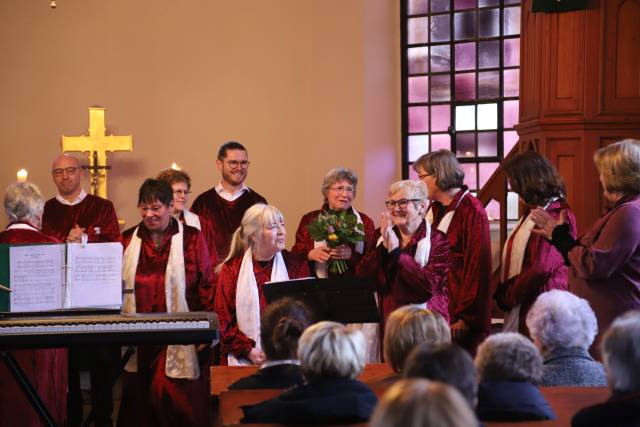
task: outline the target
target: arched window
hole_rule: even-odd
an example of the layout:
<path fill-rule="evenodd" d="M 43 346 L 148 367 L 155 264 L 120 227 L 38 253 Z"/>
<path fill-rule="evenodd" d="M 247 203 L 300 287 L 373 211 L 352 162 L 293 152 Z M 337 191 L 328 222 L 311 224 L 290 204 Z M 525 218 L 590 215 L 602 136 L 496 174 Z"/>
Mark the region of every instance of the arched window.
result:
<path fill-rule="evenodd" d="M 482 187 L 517 141 L 517 134 L 513 128 L 518 119 L 520 37 L 520 1 L 508 0 L 401 0 L 402 84 L 403 177 L 417 179 L 411 165 L 421 154 L 440 149 L 448 149 L 455 152 L 465 171 L 465 184 L 475 193 Z M 509 217 L 517 216 L 517 198 L 510 194 Z M 496 219 L 500 209 L 492 202 L 487 208 L 488 215 Z"/>

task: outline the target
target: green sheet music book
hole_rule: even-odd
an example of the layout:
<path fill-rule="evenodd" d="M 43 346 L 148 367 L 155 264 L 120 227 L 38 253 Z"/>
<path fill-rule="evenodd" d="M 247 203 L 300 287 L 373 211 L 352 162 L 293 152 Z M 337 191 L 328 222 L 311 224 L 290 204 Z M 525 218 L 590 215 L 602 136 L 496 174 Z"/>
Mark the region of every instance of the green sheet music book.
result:
<path fill-rule="evenodd" d="M 91 243 L 85 245 L 75 243 L 71 244 L 0 245 L 0 284 L 11 289 L 11 292 L 0 290 L 0 311 L 25 312 L 77 308 L 104 307 L 120 307 L 122 300 L 122 245 L 118 243 Z"/>

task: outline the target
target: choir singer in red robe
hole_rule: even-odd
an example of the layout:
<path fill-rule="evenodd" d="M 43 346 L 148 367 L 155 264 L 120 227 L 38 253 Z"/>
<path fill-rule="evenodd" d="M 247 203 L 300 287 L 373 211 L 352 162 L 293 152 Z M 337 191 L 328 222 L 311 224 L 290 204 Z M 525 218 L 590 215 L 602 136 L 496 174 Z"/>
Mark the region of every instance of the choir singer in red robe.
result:
<path fill-rule="evenodd" d="M 568 270 L 560 253 L 544 237 L 531 232 L 535 225 L 530 216 L 531 210 L 540 206 L 555 219 L 559 218 L 560 212 L 565 210 L 571 236 L 575 238 L 576 233 L 575 218 L 565 199 L 566 192 L 564 182 L 553 165 L 545 157 L 535 152 L 529 151 L 516 155 L 501 166 L 508 176 L 511 189 L 518 194 L 525 207 L 525 212 L 508 238 L 503 250 L 501 266 L 501 281 L 494 295 L 498 306 L 506 312 L 503 331 L 516 332 L 529 336 L 529 332 L 525 321 L 530 308 L 541 293 L 554 289 L 567 290 L 568 284 Z"/>
<path fill-rule="evenodd" d="M 46 350 L 16 350 L 11 352 L 33 386 L 57 425 L 65 425 L 67 406 L 66 400 L 67 392 L 67 349 L 48 349 Z M 39 189 L 32 183 L 14 183 L 7 188 L 4 199 L 4 207 L 10 222 L 5 231 L 0 233 L 0 243 L 11 244 L 26 244 L 59 243 L 56 239 L 40 232 L 44 201 Z M 4 426 L 29 427 L 38 427 L 42 425 L 39 417 L 16 381 L 3 363 L 0 363 L 0 424 Z"/>
<path fill-rule="evenodd" d="M 191 178 L 185 171 L 172 169 L 167 169 L 162 171 L 158 174 L 157 179 L 168 183 L 172 187 L 174 197 L 173 202 L 172 216 L 182 223 L 190 226 L 202 231 L 208 243 L 208 247 L 212 269 L 218 264 L 219 260 L 215 244 L 215 236 L 210 224 L 198 215 L 188 210 L 187 206 L 189 198 L 191 185 Z"/>
<path fill-rule="evenodd" d="M 115 242 L 120 241 L 120 231 L 115 210 L 112 203 L 105 199 L 86 193 L 81 185 L 83 173 L 79 160 L 72 156 L 65 154 L 60 154 L 54 161 L 52 167 L 52 175 L 54 183 L 58 190 L 58 195 L 46 202 L 43 217 L 43 231 L 63 242 L 79 243 L 83 234 L 87 236 L 89 242 Z"/>
<path fill-rule="evenodd" d="M 261 348 L 260 333 L 260 317 L 267 304 L 262 290 L 265 283 L 271 281 L 282 281 L 309 276 L 308 265 L 305 258 L 294 255 L 284 249 L 286 233 L 283 214 L 273 206 L 256 204 L 245 212 L 240 226 L 233 235 L 230 249 L 226 258 L 218 268 L 218 283 L 216 288 L 215 309 L 220 325 L 222 344 L 222 362 L 231 365 L 261 365 L 265 360 L 265 355 Z"/>
<path fill-rule="evenodd" d="M 188 225 L 184 225 L 171 216 L 173 201 L 173 191 L 166 182 L 147 178 L 139 190 L 138 206 L 142 217 L 142 223 L 123 232 L 123 241 L 125 249 L 123 261 L 123 278 L 127 289 L 135 289 L 134 293 L 126 294 L 123 305 L 123 313 L 213 311 L 213 294 L 212 275 L 206 241 L 200 231 Z M 126 367 L 123 379 L 123 395 L 118 421 L 118 426 L 209 426 L 211 421 L 209 412 L 208 345 L 194 346 L 140 346 Z"/>
<path fill-rule="evenodd" d="M 192 211 L 206 220 L 215 234 L 216 253 L 221 257 L 228 253 L 233 234 L 240 224 L 244 214 L 248 208 L 257 203 L 267 204 L 266 199 L 245 184 L 250 164 L 246 148 L 238 142 L 231 141 L 224 144 L 219 148 L 216 165 L 221 174 L 221 180 L 219 184 L 198 196 L 192 206 Z"/>
<path fill-rule="evenodd" d="M 383 212 L 381 218 L 381 226 L 377 233 L 377 247 L 369 251 L 358 267 L 357 275 L 374 279 L 378 286 L 379 308 L 384 322 L 392 311 L 399 307 L 410 304 L 420 304 L 441 314 L 445 319 L 449 320 L 447 286 L 447 277 L 450 262 L 449 246 L 445 235 L 430 225 L 425 219 L 428 200 L 424 183 L 404 179 L 391 185 L 389 191 L 389 198 L 386 202 L 387 211 Z"/>
<path fill-rule="evenodd" d="M 355 268 L 367 249 L 375 245 L 375 227 L 373 221 L 366 215 L 353 208 L 352 203 L 356 195 L 358 178 L 354 171 L 342 168 L 333 168 L 324 178 L 321 189 L 324 200 L 322 208 L 308 213 L 303 216 L 297 229 L 295 243 L 292 249 L 292 253 L 306 256 L 310 263 L 310 268 L 317 277 L 324 278 L 331 276 L 327 268 L 327 263 L 331 258 L 347 260 L 350 269 L 345 272 L 353 274 Z M 327 210 L 337 212 L 348 211 L 356 215 L 359 223 L 363 224 L 364 230 L 364 241 L 352 246 L 342 245 L 336 248 L 330 249 L 324 241 L 318 242 L 313 240 L 307 228 L 309 224 L 316 220 L 320 213 Z"/>
<path fill-rule="evenodd" d="M 454 154 L 447 150 L 439 150 L 421 156 L 414 164 L 414 169 L 422 181 L 426 184 L 431 202 L 427 215 L 427 221 L 439 230 L 446 234 L 450 245 L 452 263 L 448 278 L 450 322 L 453 340 L 473 354 L 477 346 L 490 332 L 492 302 L 490 285 L 491 271 L 491 245 L 488 218 L 481 202 L 473 196 L 464 184 L 464 173 Z"/>

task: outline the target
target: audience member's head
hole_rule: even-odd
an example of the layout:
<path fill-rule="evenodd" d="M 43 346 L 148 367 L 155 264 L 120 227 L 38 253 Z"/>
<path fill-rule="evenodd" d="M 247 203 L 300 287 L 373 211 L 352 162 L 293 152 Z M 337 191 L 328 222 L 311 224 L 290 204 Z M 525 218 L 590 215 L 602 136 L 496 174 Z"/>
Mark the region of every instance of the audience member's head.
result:
<path fill-rule="evenodd" d="M 349 328 L 341 323 L 322 321 L 307 328 L 300 338 L 298 345 L 298 356 L 304 377 L 310 382 L 324 378 L 342 378 L 355 379 L 365 366 L 365 342 L 363 334 L 358 330 Z"/>
<path fill-rule="evenodd" d="M 596 317 L 588 302 L 567 291 L 553 290 L 544 293 L 539 296 L 527 315 L 526 323 L 534 342 L 543 354 L 551 353 L 556 349 L 576 347 L 587 350 L 592 343 L 598 330 Z"/>
<path fill-rule="evenodd" d="M 407 305 L 394 310 L 389 316 L 385 326 L 384 340 L 383 344 L 385 360 L 395 372 L 401 372 L 407 357 L 414 347 L 420 344 L 424 344 L 433 346 L 451 341 L 451 335 L 449 327 L 446 321 L 440 314 L 416 305 Z"/>
<path fill-rule="evenodd" d="M 17 182 L 8 186 L 5 192 L 4 201 L 4 208 L 10 222 L 24 221 L 39 229 L 41 226 L 41 221 L 45 202 L 39 188 L 34 184 L 26 182 Z"/>
<path fill-rule="evenodd" d="M 298 300 L 288 298 L 284 298 L 274 302 L 268 306 L 261 318 L 261 338 L 262 348 L 265 353 L 268 360 L 297 359 L 298 342 L 300 337 L 304 331 L 312 322 L 312 317 L 310 312 L 306 305 Z"/>
<path fill-rule="evenodd" d="M 613 390 L 623 392 L 636 392 L 640 391 L 640 311 L 631 311 L 617 318 L 606 332 L 604 336 L 601 348 L 610 386 Z"/>
<path fill-rule="evenodd" d="M 521 334 L 507 332 L 489 336 L 478 348 L 475 362 L 480 382 L 489 381 L 504 381 L 537 383 L 541 377 L 543 361 L 539 351 L 531 341 Z"/>
<path fill-rule="evenodd" d="M 475 366 L 473 360 L 467 351 L 455 344 L 447 343 L 434 347 L 429 344 L 422 344 L 416 347 L 410 354 L 405 363 L 403 374 L 404 378 L 424 378 L 433 381 L 439 381 L 455 387 L 469 403 L 471 407 L 475 407 L 477 396 L 477 382 Z"/>
<path fill-rule="evenodd" d="M 443 383 L 429 381 L 425 379 L 404 379 L 397 382 L 384 394 L 375 410 L 370 423 L 369 427 L 420 427 L 427 426 L 450 427 L 469 427 L 478 425 L 475 415 L 468 404 L 455 388 Z"/>

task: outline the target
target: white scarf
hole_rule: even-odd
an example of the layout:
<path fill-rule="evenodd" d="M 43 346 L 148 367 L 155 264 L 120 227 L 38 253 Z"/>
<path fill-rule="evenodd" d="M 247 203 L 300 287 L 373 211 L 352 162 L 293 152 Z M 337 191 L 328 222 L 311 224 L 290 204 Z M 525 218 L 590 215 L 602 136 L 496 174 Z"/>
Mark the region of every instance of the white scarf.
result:
<path fill-rule="evenodd" d="M 316 261 L 314 265 L 316 276 L 319 278 L 328 278 L 328 263 Z M 355 244 L 355 251 L 361 255 L 364 253 L 364 241 L 360 241 Z M 323 246 L 327 246 L 327 242 L 324 240 L 319 241 L 314 241 L 314 248 Z M 357 210 L 352 208 L 352 210 L 355 215 L 357 219 L 357 224 L 363 224 L 361 217 L 357 211 Z"/>
<path fill-rule="evenodd" d="M 169 256 L 165 273 L 165 298 L 168 313 L 189 311 L 185 295 L 185 284 L 186 280 L 183 243 L 183 225 L 177 220 L 179 231 L 171 237 Z M 195 345 L 168 345 L 166 354 L 165 373 L 169 378 L 190 379 L 196 379 L 200 377 L 200 372 Z M 134 231 L 130 242 L 124 253 L 123 262 L 123 277 L 126 289 L 131 290 L 135 288 L 135 279 L 142 243 L 138 235 L 138 226 Z M 136 306 L 135 293 L 126 293 L 122 310 L 124 314 L 136 313 Z M 137 372 L 137 358 L 134 353 L 125 368 L 129 372 Z"/>
<path fill-rule="evenodd" d="M 522 217 L 509 235 L 503 249 L 501 267 L 501 279 L 503 283 L 521 273 L 526 250 L 531 234 L 531 230 L 535 227 L 535 223 L 530 219 L 531 213 L 525 217 Z M 505 317 L 503 331 L 508 332 L 518 332 L 519 328 L 520 314 L 521 305 L 517 305 L 510 310 Z M 506 265 L 506 261 L 509 247 L 508 243 L 513 234 L 509 266 Z M 555 198 L 545 205 L 543 209 L 547 209 L 549 205 L 559 198 Z"/>
<path fill-rule="evenodd" d="M 425 217 L 423 220 L 425 224 L 425 235 L 417 244 L 416 252 L 414 256 L 414 260 L 423 268 L 427 265 L 429 258 L 430 252 L 430 248 L 431 226 Z M 378 240 L 376 246 L 379 246 L 383 241 L 382 235 Z M 425 308 L 428 308 L 426 303 L 419 305 Z"/>
<path fill-rule="evenodd" d="M 261 349 L 260 328 L 260 309 L 258 287 L 254 272 L 253 263 L 252 249 L 250 248 L 245 251 L 240 268 L 237 281 L 236 292 L 236 317 L 239 330 L 256 343 L 255 348 Z M 275 282 L 287 281 L 289 278 L 286 266 L 282 254 L 279 252 L 274 255 L 270 281 Z M 230 354 L 228 354 L 228 366 L 247 365 L 253 364 L 246 359 L 239 359 Z"/>
<path fill-rule="evenodd" d="M 470 194 L 468 188 L 459 199 L 455 207 L 447 213 L 444 216 L 436 228 L 446 234 L 447 232 L 456 210 L 459 206 L 461 202 L 467 194 Z M 433 209 L 430 207 L 426 215 L 426 219 L 429 224 L 433 224 Z"/>
<path fill-rule="evenodd" d="M 199 230 L 201 230 L 201 225 L 200 220 L 198 215 L 185 209 L 185 210 L 182 211 L 184 215 L 184 223 Z"/>

